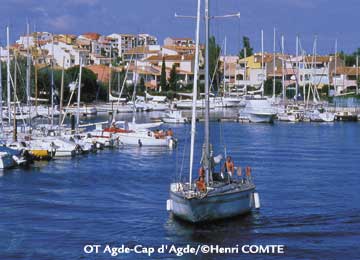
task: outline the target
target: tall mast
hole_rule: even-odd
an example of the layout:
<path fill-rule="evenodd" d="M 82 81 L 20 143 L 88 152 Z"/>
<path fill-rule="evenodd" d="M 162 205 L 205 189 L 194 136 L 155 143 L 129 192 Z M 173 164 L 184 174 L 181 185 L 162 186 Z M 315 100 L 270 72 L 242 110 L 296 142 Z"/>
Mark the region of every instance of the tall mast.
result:
<path fill-rule="evenodd" d="M 59 130 L 61 131 L 62 114 L 63 106 L 64 89 L 64 72 L 65 60 L 65 56 L 63 56 L 62 67 L 61 81 L 60 94 L 60 95 L 59 114 Z"/>
<path fill-rule="evenodd" d="M 285 68 L 285 63 L 284 59 L 285 61 L 284 52 L 284 35 L 281 36 L 281 41 L 282 57 L 282 94 L 283 102 L 285 102 L 286 89 L 285 86 L 285 76 L 284 72 Z"/>
<path fill-rule="evenodd" d="M 76 123 L 77 127 L 77 131 L 79 131 L 80 117 L 80 107 L 81 93 L 81 89 L 82 73 L 82 59 L 81 56 L 79 61 L 80 63 L 79 80 L 78 84 L 77 107 L 77 118 L 76 116 L 77 121 Z"/>
<path fill-rule="evenodd" d="M 296 39 L 296 60 L 297 58 L 296 65 L 296 88 L 295 93 L 296 91 L 295 95 L 296 99 L 297 100 L 299 88 L 299 56 L 298 58 L 299 54 L 299 37 L 297 34 Z"/>
<path fill-rule="evenodd" d="M 135 57 L 135 72 L 133 74 L 134 83 L 133 92 L 133 98 L 132 96 L 133 102 L 133 115 L 132 122 L 135 123 L 136 103 L 135 105 L 136 99 L 136 92 L 138 76 L 137 67 L 137 58 L 139 57 Z M 137 47 L 138 43 L 138 35 L 137 35 L 135 44 L 135 48 Z"/>
<path fill-rule="evenodd" d="M 227 49 L 226 51 L 227 45 L 227 38 L 225 35 L 224 46 L 224 59 L 223 68 L 224 66 L 223 73 L 224 73 L 223 77 L 224 91 L 224 95 L 222 96 L 225 96 L 226 88 L 226 82 L 225 84 L 226 80 L 226 57 Z"/>
<path fill-rule="evenodd" d="M 337 56 L 338 42 L 336 38 L 335 43 L 335 69 L 333 78 L 333 82 L 334 86 L 335 94 L 337 94 L 337 80 L 336 82 L 337 78 L 336 80 L 337 72 Z"/>
<path fill-rule="evenodd" d="M 205 150 L 203 156 L 203 163 L 206 173 L 206 183 L 209 183 L 209 177 L 211 176 L 210 157 L 210 150 L 209 135 L 210 137 L 209 128 L 209 0 L 205 0 L 205 48 L 206 46 L 205 55 L 205 118 L 204 141 L 204 146 Z"/>
<path fill-rule="evenodd" d="M 52 36 L 52 49 L 51 66 L 51 125 L 53 128 L 54 122 L 54 43 L 53 34 Z"/>
<path fill-rule="evenodd" d="M 275 100 L 275 92 L 276 90 L 275 91 L 276 85 L 276 74 L 275 76 L 276 70 L 276 29 L 274 26 L 273 35 L 273 97 Z"/>
<path fill-rule="evenodd" d="M 261 31 L 261 63 L 262 79 L 261 89 L 262 93 L 261 91 L 262 98 L 264 95 L 264 85 L 265 75 L 266 73 L 264 71 L 264 33 L 262 29 Z"/>
<path fill-rule="evenodd" d="M 8 115 L 9 125 L 11 125 L 11 92 L 10 83 L 11 85 L 10 78 L 10 43 L 9 26 L 7 26 L 7 63 L 7 97 Z"/>
<path fill-rule="evenodd" d="M 31 96 L 30 89 L 30 52 L 30 41 L 29 43 L 30 34 L 29 23 L 27 23 L 27 59 L 26 76 L 26 89 L 27 101 L 27 105 L 29 112 L 29 122 L 31 118 L 30 98 L 30 94 Z"/>
<path fill-rule="evenodd" d="M 36 54 L 36 58 L 34 64 L 34 70 L 35 76 L 34 74 L 35 82 L 35 113 L 37 116 L 38 110 L 37 111 L 38 102 L 38 72 L 37 61 L 39 56 Z M 35 43 L 36 48 L 35 50 L 37 54 L 38 51 L 38 35 L 35 29 Z"/>
<path fill-rule="evenodd" d="M 112 101 L 111 96 L 112 96 L 111 94 L 112 90 L 111 86 L 112 82 L 112 49 L 110 44 L 110 53 L 109 57 L 110 55 L 109 71 L 109 87 L 108 85 L 109 91 L 109 102 L 111 102 Z"/>
<path fill-rule="evenodd" d="M 192 109 L 191 131 L 191 136 L 190 157 L 189 178 L 190 188 L 192 185 L 192 174 L 193 170 L 194 150 L 195 143 L 196 125 L 196 107 L 197 95 L 198 79 L 199 57 L 199 52 L 200 30 L 200 16 L 201 4 L 201 0 L 198 0 L 197 6 L 197 10 L 196 35 L 196 46 L 195 55 L 194 76 L 193 90 Z"/>
<path fill-rule="evenodd" d="M 359 92 L 359 83 L 358 85 L 359 79 L 359 55 L 357 55 L 356 58 L 356 93 L 358 96 Z"/>
<path fill-rule="evenodd" d="M 3 102 L 2 96 L 3 92 L 2 79 L 2 69 L 1 52 L 1 46 L 0 48 L 0 120 L 1 126 L 0 124 L 1 129 L 1 133 L 0 136 L 2 135 L 3 131 L 3 106 L 2 102 Z"/>
<path fill-rule="evenodd" d="M 244 70 L 244 78 L 243 76 L 244 80 L 245 84 L 244 83 L 245 95 L 247 94 L 247 49 L 244 45 L 244 65 L 245 63 Z"/>
<path fill-rule="evenodd" d="M 17 81 L 17 54 L 14 50 L 14 72 L 13 89 L 14 87 L 13 96 L 13 141 L 16 142 L 17 140 L 17 132 L 16 115 L 16 103 Z"/>

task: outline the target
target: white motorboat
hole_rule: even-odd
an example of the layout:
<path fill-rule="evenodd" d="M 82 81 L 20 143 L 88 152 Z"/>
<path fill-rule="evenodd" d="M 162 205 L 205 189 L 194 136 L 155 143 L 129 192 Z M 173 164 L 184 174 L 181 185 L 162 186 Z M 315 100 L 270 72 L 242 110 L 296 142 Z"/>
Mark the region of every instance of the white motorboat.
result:
<path fill-rule="evenodd" d="M 119 138 L 120 143 L 124 145 L 138 146 L 142 147 L 143 146 L 153 146 L 168 147 L 172 148 L 175 147 L 177 142 L 173 135 L 172 131 L 158 131 L 160 130 L 153 131 L 146 129 L 138 129 L 132 130 L 127 127 L 122 127 L 118 125 L 113 124 L 112 126 L 104 129 L 103 132 L 110 133 Z"/>
<path fill-rule="evenodd" d="M 300 106 L 293 105 L 289 105 L 284 109 L 277 113 L 277 118 L 279 121 L 290 122 L 297 122 L 301 121 L 304 115 L 304 110 L 299 107 Z"/>
<path fill-rule="evenodd" d="M 93 130 L 95 131 L 87 132 L 82 138 L 84 141 L 85 142 L 92 144 L 100 144 L 95 146 L 97 146 L 97 148 L 107 147 L 110 148 L 110 147 L 114 147 L 118 146 L 119 142 L 119 138 L 111 133 L 112 132 L 108 132 L 100 130 Z"/>
<path fill-rule="evenodd" d="M 191 109 L 193 105 L 192 102 L 192 100 L 188 99 L 190 100 L 180 100 L 175 102 L 175 104 L 176 108 L 181 109 Z M 196 102 L 196 108 L 199 109 L 205 109 L 205 99 L 198 99 Z M 214 100 L 212 103 L 210 100 L 209 106 L 210 104 L 210 109 L 214 109 L 215 108 L 215 104 Z M 215 99 L 210 99 L 213 100 Z"/>
<path fill-rule="evenodd" d="M 132 122 L 122 121 L 116 121 L 114 124 L 115 126 L 129 130 L 136 130 L 149 129 L 156 128 L 160 127 L 163 123 L 164 122 L 159 122 L 141 123 Z"/>
<path fill-rule="evenodd" d="M 261 98 L 257 99 L 248 99 L 245 108 L 240 110 L 239 117 L 241 119 L 247 118 L 250 122 L 257 123 L 272 123 L 276 115 L 276 110 L 272 107 L 271 103 L 268 99 L 264 98 Z"/>
<path fill-rule="evenodd" d="M 92 106 L 81 105 L 79 109 L 79 113 L 80 115 L 85 117 L 88 116 L 95 116 L 97 115 L 97 111 L 96 107 Z M 71 106 L 64 108 L 65 113 L 70 114 L 72 113 L 75 114 L 77 113 L 78 109 L 76 105 L 72 106 Z"/>
<path fill-rule="evenodd" d="M 34 142 L 41 143 L 50 151 L 54 149 L 55 149 L 55 153 L 54 156 L 55 158 L 64 157 L 72 157 L 76 155 L 78 149 L 77 145 L 63 138 L 57 137 L 45 136 L 47 137 L 34 137 L 32 141 L 30 142 Z"/>
<path fill-rule="evenodd" d="M 335 118 L 335 114 L 330 112 L 328 112 L 324 110 L 315 109 L 314 111 L 310 111 L 309 114 L 308 113 L 311 122 L 334 122 Z"/>

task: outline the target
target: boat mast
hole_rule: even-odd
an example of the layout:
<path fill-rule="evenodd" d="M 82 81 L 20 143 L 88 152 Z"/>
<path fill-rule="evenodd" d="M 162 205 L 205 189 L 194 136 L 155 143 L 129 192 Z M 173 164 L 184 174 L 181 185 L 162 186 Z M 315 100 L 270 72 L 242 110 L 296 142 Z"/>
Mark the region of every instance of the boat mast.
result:
<path fill-rule="evenodd" d="M 262 98 L 264 95 L 264 85 L 265 75 L 266 73 L 264 71 L 264 32 L 265 31 L 261 30 L 261 65 L 262 77 L 261 92 L 262 90 L 261 94 Z"/>
<path fill-rule="evenodd" d="M 224 91 L 224 95 L 222 96 L 225 96 L 226 90 L 226 82 L 225 84 L 226 80 L 226 61 L 227 49 L 226 51 L 227 45 L 227 38 L 225 35 L 224 44 L 224 57 L 223 68 L 224 66 L 223 71 L 224 72 L 223 79 Z M 230 93 L 229 89 L 228 92 Z"/>
<path fill-rule="evenodd" d="M 335 96 L 337 93 L 337 55 L 338 43 L 336 38 L 335 43 L 335 69 L 333 79 L 334 88 L 335 92 Z"/>
<path fill-rule="evenodd" d="M 65 60 L 65 56 L 63 56 L 62 66 L 61 83 L 60 92 L 60 96 L 59 113 L 59 131 L 61 131 L 62 114 L 63 106 L 64 89 L 64 72 Z"/>
<path fill-rule="evenodd" d="M 109 102 L 112 102 L 112 97 L 111 99 L 112 95 L 111 93 L 112 91 L 112 85 L 111 87 L 112 83 L 112 49 L 110 44 L 110 53 L 109 57 L 110 55 L 109 71 L 109 87 L 108 85 L 109 93 Z"/>
<path fill-rule="evenodd" d="M 296 65 L 296 89 L 295 91 L 296 93 L 295 92 L 296 102 L 297 100 L 299 89 L 299 37 L 297 34 L 296 39 L 296 60 L 297 58 Z"/>
<path fill-rule="evenodd" d="M 281 41 L 282 57 L 282 96 L 284 104 L 285 102 L 285 97 L 286 93 L 285 84 L 285 76 L 284 72 L 285 68 L 285 64 L 284 47 L 284 35 L 282 35 L 281 37 Z"/>
<path fill-rule="evenodd" d="M 356 95 L 360 94 L 359 93 L 359 83 L 358 85 L 359 81 L 359 57 L 357 54 L 356 59 Z"/>
<path fill-rule="evenodd" d="M 76 117 L 77 121 L 76 124 L 77 128 L 77 132 L 79 132 L 80 116 L 80 105 L 81 89 L 82 73 L 82 59 L 81 56 L 79 61 L 80 63 L 79 79 L 78 86 L 77 104 L 77 119 Z"/>
<path fill-rule="evenodd" d="M 275 72 L 276 74 L 276 29 L 274 26 L 273 33 L 273 99 L 275 100 L 276 77 Z"/>
<path fill-rule="evenodd" d="M 7 33 L 7 52 L 8 50 L 7 57 L 7 99 L 8 113 L 8 117 L 9 125 L 11 125 L 11 100 L 10 77 L 10 39 L 9 27 L 8 25 L 6 29 Z"/>
<path fill-rule="evenodd" d="M 135 123 L 136 106 L 135 101 L 136 103 L 136 92 L 138 76 L 137 65 L 137 58 L 139 57 L 135 57 L 135 71 L 133 75 L 134 80 L 133 95 L 132 100 L 133 98 L 133 114 L 132 123 Z M 135 40 L 135 49 L 138 45 L 138 34 Z"/>
<path fill-rule="evenodd" d="M 194 151 L 195 142 L 196 128 L 196 113 L 197 93 L 198 81 L 199 59 L 199 52 L 200 30 L 200 16 L 201 4 L 201 0 L 198 0 L 197 6 L 197 10 L 196 35 L 195 40 L 196 44 L 195 55 L 194 76 L 192 105 L 192 109 L 191 130 L 191 136 L 190 157 L 189 177 L 190 189 L 192 185 L 192 175 L 193 169 Z"/>
<path fill-rule="evenodd" d="M 37 62 L 39 57 L 38 50 L 38 35 L 36 31 L 35 32 L 35 50 L 37 54 L 36 53 L 36 58 L 34 64 L 34 69 L 35 91 L 35 113 L 37 116 L 38 112 L 38 71 Z"/>
<path fill-rule="evenodd" d="M 51 65 L 51 127 L 53 127 L 54 123 L 54 39 L 52 34 L 52 48 Z"/>
<path fill-rule="evenodd" d="M 2 50 L 0 46 L 0 115 L 1 131 L 0 135 L 2 138 L 3 130 L 3 106 L 2 102 L 3 102 L 2 96 L 3 92 L 2 79 L 2 67 L 1 54 L 1 50 Z"/>
<path fill-rule="evenodd" d="M 204 141 L 204 145 L 203 160 L 203 164 L 206 174 L 206 183 L 208 184 L 210 180 L 210 177 L 212 173 L 212 170 L 210 164 L 210 143 L 209 136 L 210 138 L 209 119 L 209 102 L 210 104 L 209 95 L 209 24 L 209 0 L 205 0 L 205 56 L 205 118 Z"/>
<path fill-rule="evenodd" d="M 13 89 L 14 87 L 13 96 L 13 141 L 16 142 L 17 142 L 17 134 L 16 109 L 16 103 L 17 97 L 16 99 L 17 85 L 17 54 L 15 50 L 14 52 L 14 72 Z"/>
<path fill-rule="evenodd" d="M 31 97 L 30 88 L 30 72 L 31 74 L 30 67 L 30 41 L 29 43 L 30 34 L 29 23 L 27 23 L 27 58 L 26 77 L 26 87 L 27 103 L 27 107 L 29 114 L 29 124 L 31 127 L 31 112 L 30 95 Z"/>

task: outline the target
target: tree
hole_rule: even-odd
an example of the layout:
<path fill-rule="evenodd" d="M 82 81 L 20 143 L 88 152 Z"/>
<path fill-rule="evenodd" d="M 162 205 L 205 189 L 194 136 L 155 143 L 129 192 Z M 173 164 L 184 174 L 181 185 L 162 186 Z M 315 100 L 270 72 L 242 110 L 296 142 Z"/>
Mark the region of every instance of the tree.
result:
<path fill-rule="evenodd" d="M 211 36 L 209 40 L 209 66 L 210 80 L 214 79 L 213 80 L 213 86 L 216 91 L 218 90 L 218 84 L 220 77 L 220 73 L 218 63 L 219 58 L 221 49 L 219 45 L 216 42 L 216 40 L 214 36 Z"/>
<path fill-rule="evenodd" d="M 357 50 L 351 54 L 347 54 L 343 51 L 342 51 L 338 54 L 340 58 L 344 61 L 346 67 L 347 66 L 356 66 L 356 57 L 359 56 L 360 56 L 360 48 L 357 48 Z"/>
<path fill-rule="evenodd" d="M 139 93 L 143 93 L 145 90 L 145 82 L 144 77 L 140 77 L 140 79 L 138 87 L 138 91 Z"/>
<path fill-rule="evenodd" d="M 167 91 L 167 89 L 168 91 L 167 86 L 166 71 L 165 58 L 163 57 L 162 65 L 161 69 L 160 84 L 162 91 Z"/>
<path fill-rule="evenodd" d="M 272 96 L 273 92 L 273 79 L 270 79 L 270 78 L 266 80 L 264 84 L 264 94 L 267 96 Z M 282 82 L 280 80 L 276 80 L 275 83 L 275 95 L 279 95 L 282 91 Z"/>
<path fill-rule="evenodd" d="M 175 64 L 174 63 L 170 72 L 169 85 L 169 89 L 176 92 L 177 89 L 178 75 L 176 70 L 177 68 Z"/>
<path fill-rule="evenodd" d="M 95 100 L 97 95 L 96 94 L 98 89 L 97 78 L 96 74 L 90 70 L 83 67 L 82 72 L 82 86 L 83 86 L 81 90 L 81 100 L 84 102 L 91 102 Z M 79 72 L 79 66 L 75 66 L 66 70 L 66 72 L 70 78 L 74 80 L 74 81 L 78 78 Z"/>
<path fill-rule="evenodd" d="M 253 55 L 253 49 L 250 44 L 250 40 L 249 37 L 245 36 L 243 38 L 243 48 L 240 50 L 239 57 L 241 59 L 245 57 L 245 48 L 246 50 L 246 56 L 248 57 Z"/>

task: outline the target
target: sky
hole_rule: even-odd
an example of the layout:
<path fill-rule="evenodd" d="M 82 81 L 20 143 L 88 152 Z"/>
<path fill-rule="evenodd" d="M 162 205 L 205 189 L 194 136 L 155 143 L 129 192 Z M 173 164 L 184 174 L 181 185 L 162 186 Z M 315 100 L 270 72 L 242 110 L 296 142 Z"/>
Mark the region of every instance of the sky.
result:
<path fill-rule="evenodd" d="M 265 51 L 273 52 L 273 28 L 276 27 L 276 50 L 280 53 L 280 36 L 285 35 L 285 52 L 295 53 L 296 34 L 300 36 L 301 46 L 306 53 L 312 52 L 315 35 L 317 35 L 317 52 L 321 54 L 334 53 L 335 39 L 338 39 L 338 48 L 347 52 L 352 52 L 360 46 L 359 14 L 360 6 L 360 0 L 210 0 L 210 9 L 211 15 L 221 15 L 240 12 L 241 18 L 217 19 L 211 21 L 211 34 L 215 36 L 221 46 L 226 36 L 228 54 L 237 54 L 242 45 L 241 40 L 244 35 L 248 36 L 255 51 L 261 51 L 261 30 L 264 30 L 264 38 Z M 57 33 L 70 33 L 78 35 L 85 32 L 96 32 L 107 35 L 115 32 L 120 33 L 147 33 L 157 36 L 161 45 L 167 36 L 195 38 L 195 20 L 174 18 L 175 13 L 186 15 L 196 15 L 197 0 L 35 0 L 0 0 L 0 42 L 3 46 L 5 42 L 5 29 L 8 24 L 11 30 L 11 40 L 14 41 L 26 32 L 26 23 L 28 19 L 33 30 Z"/>

